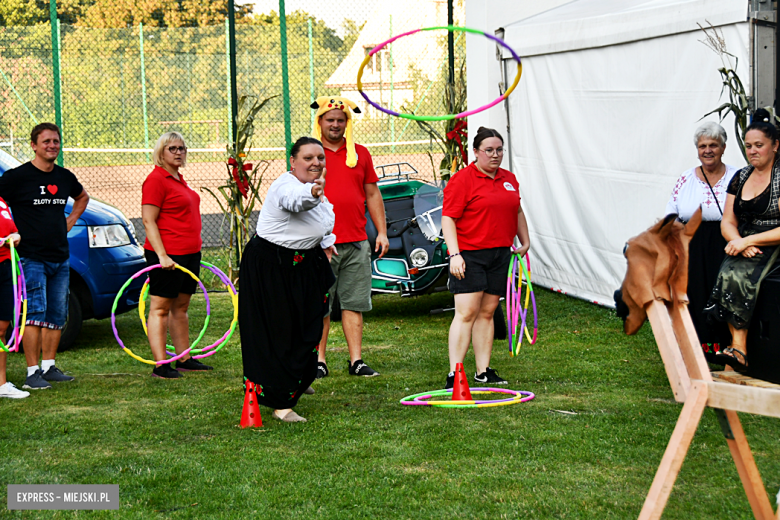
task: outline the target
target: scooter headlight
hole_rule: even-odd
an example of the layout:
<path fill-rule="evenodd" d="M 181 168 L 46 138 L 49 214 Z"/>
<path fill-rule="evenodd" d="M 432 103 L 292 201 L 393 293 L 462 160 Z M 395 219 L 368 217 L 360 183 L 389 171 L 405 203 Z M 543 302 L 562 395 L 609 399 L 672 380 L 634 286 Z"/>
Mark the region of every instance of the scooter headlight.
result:
<path fill-rule="evenodd" d="M 426 265 L 429 260 L 429 256 L 426 250 L 422 248 L 416 248 L 411 252 L 410 257 L 411 264 L 415 267 L 422 267 Z"/>

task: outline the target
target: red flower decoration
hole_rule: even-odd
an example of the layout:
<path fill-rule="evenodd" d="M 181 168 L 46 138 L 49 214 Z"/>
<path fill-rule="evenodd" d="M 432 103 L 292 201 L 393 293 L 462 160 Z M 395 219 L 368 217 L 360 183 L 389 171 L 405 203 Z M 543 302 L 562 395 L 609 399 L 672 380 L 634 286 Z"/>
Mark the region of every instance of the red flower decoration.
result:
<path fill-rule="evenodd" d="M 228 165 L 232 167 L 231 173 L 233 178 L 236 183 L 239 190 L 243 197 L 247 199 L 248 193 L 249 182 L 247 177 L 244 177 L 239 174 L 237 161 L 232 157 L 228 159 Z M 251 172 L 253 167 L 251 163 L 247 163 L 242 166 L 242 171 L 247 172 Z"/>
<path fill-rule="evenodd" d="M 467 153 L 463 145 L 463 141 L 467 141 L 467 124 L 465 119 L 460 119 L 456 124 L 452 130 L 446 134 L 447 139 L 454 140 L 457 144 L 460 150 L 464 165 L 468 163 L 468 158 Z"/>

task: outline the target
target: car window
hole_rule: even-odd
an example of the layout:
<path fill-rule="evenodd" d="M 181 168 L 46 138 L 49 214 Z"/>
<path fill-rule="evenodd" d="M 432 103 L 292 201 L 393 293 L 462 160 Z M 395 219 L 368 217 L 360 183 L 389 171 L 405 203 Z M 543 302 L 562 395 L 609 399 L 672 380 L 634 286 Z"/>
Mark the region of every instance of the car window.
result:
<path fill-rule="evenodd" d="M 14 168 L 22 164 L 12 156 L 5 152 L 0 149 L 0 175 L 9 169 Z"/>

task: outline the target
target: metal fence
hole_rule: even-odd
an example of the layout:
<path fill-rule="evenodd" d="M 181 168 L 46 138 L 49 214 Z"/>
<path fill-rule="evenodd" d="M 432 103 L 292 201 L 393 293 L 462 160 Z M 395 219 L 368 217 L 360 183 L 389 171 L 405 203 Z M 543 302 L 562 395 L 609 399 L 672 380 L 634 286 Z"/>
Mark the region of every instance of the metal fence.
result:
<path fill-rule="evenodd" d="M 121 209 L 135 223 L 140 235 L 141 184 L 151 170 L 151 150 L 158 135 L 171 129 L 183 133 L 190 150 L 184 176 L 193 188 L 222 186 L 228 179 L 225 148 L 232 139 L 230 82 L 227 21 L 225 25 L 193 28 L 152 28 L 96 29 L 58 24 L 54 33 L 48 24 L 31 27 L 0 27 L 0 148 L 23 161 L 30 159 L 29 132 L 36 122 L 55 121 L 55 107 L 59 102 L 62 116 L 64 166 L 74 171 L 91 195 Z M 369 49 L 392 35 L 427 25 L 447 25 L 447 13 L 441 2 L 421 0 L 417 12 L 393 14 L 392 7 L 376 9 L 351 47 L 317 20 L 286 24 L 292 140 L 311 133 L 314 112 L 308 106 L 319 95 L 343 95 L 357 102 L 364 113 L 355 119 L 355 140 L 369 147 L 376 165 L 408 161 L 423 178 L 433 179 L 441 157 L 439 148 L 415 122 L 387 116 L 368 106 L 356 91 L 357 70 Z M 373 57 L 363 76 L 364 90 L 372 99 L 395 110 L 431 114 L 443 114 L 447 67 L 446 31 L 419 33 L 399 40 Z M 250 159 L 269 161 L 260 186 L 261 194 L 286 168 L 280 26 L 276 25 L 238 25 L 236 31 L 237 94 L 263 98 L 279 95 L 266 105 L 257 121 Z M 227 240 L 222 215 L 214 198 L 201 190 L 205 246 L 219 247 Z M 455 37 L 456 68 L 465 60 L 465 39 Z"/>

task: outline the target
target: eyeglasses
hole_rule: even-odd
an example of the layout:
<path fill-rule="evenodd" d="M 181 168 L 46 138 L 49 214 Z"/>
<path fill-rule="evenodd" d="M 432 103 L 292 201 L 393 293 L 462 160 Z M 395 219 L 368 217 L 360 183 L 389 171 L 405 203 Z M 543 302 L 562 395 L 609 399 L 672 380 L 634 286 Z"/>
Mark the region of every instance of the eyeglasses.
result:
<path fill-rule="evenodd" d="M 169 148 L 168 146 L 168 151 L 173 154 L 182 153 L 186 153 L 187 149 L 186 147 L 182 146 L 170 146 Z"/>
<path fill-rule="evenodd" d="M 503 156 L 504 152 L 504 148 L 499 148 L 495 149 L 490 148 L 486 149 L 477 149 L 485 153 L 486 155 L 491 156 Z"/>

